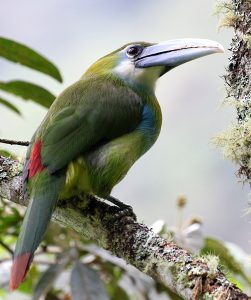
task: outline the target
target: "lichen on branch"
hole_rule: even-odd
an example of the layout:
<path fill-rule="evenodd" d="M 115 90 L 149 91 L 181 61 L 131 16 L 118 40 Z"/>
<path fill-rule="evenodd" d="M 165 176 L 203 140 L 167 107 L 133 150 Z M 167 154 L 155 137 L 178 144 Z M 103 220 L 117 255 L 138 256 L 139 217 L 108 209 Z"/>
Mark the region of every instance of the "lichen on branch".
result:
<path fill-rule="evenodd" d="M 127 262 L 166 286 L 184 299 L 217 299 L 221 300 L 230 299 L 243 299 L 247 300 L 248 296 L 240 291 L 234 284 L 230 283 L 220 269 L 217 262 L 214 257 L 200 257 L 192 255 L 171 241 L 166 240 L 156 234 L 146 226 L 137 222 L 130 214 L 121 214 L 119 208 L 100 201 L 94 197 L 85 200 L 75 197 L 59 204 L 54 213 L 53 220 L 58 223 L 74 230 L 83 237 L 93 240 L 100 246 L 110 251 L 115 255 L 122 258 Z M 22 189 L 21 171 L 22 167 L 20 163 L 0 156 L 0 197 L 26 206 L 28 202 L 23 200 Z"/>
<path fill-rule="evenodd" d="M 230 46 L 231 55 L 229 58 L 229 63 L 224 77 L 226 90 L 226 98 L 224 102 L 229 104 L 236 108 L 236 121 L 231 124 L 226 130 L 218 135 L 214 140 L 215 143 L 223 148 L 223 152 L 226 157 L 236 163 L 239 167 L 238 174 L 242 180 L 251 184 L 251 12 L 251 0 L 230 0 L 226 1 L 219 1 L 217 12 L 222 14 L 223 18 L 220 25 L 234 28 L 234 34 Z"/>

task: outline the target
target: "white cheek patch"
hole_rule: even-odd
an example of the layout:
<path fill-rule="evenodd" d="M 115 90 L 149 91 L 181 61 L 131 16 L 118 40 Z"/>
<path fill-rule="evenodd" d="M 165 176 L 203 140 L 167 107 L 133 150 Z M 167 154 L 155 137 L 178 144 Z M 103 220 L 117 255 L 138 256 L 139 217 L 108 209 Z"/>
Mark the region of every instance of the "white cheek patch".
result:
<path fill-rule="evenodd" d="M 155 88 L 155 84 L 161 72 L 161 67 L 143 68 L 136 68 L 134 64 L 134 63 L 127 59 L 122 61 L 114 68 L 113 72 L 123 80 L 124 80 L 129 83 L 133 84 L 137 83 L 142 84 L 154 89 Z"/>
<path fill-rule="evenodd" d="M 118 64 L 114 70 L 115 73 L 121 78 L 125 80 L 134 81 L 138 81 L 139 77 L 141 77 L 144 71 L 145 70 L 136 68 L 135 67 L 134 63 L 129 60 L 123 60 Z"/>

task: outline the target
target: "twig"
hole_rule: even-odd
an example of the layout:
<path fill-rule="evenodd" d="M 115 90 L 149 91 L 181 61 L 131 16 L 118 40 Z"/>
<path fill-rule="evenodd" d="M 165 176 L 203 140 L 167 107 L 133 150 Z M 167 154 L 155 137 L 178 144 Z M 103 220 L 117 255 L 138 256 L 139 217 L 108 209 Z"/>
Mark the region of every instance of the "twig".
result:
<path fill-rule="evenodd" d="M 0 245 L 6 250 L 13 256 L 13 252 L 14 253 L 12 249 L 1 240 L 0 241 Z"/>
<path fill-rule="evenodd" d="M 8 144 L 13 145 L 28 146 L 29 146 L 29 142 L 27 141 L 19 141 L 4 139 L 0 139 L 0 143 Z"/>
<path fill-rule="evenodd" d="M 166 240 L 155 234 L 146 226 L 137 222 L 131 217 L 127 215 L 121 215 L 121 211 L 115 206 L 111 206 L 92 197 L 83 204 L 83 198 L 75 198 L 60 202 L 53 216 L 53 220 L 62 225 L 74 230 L 84 237 L 96 241 L 98 245 L 110 251 L 114 254 L 126 260 L 126 262 L 133 265 L 141 271 L 149 275 L 159 282 L 165 285 L 185 299 L 194 300 L 207 298 L 221 300 L 230 299 L 246 300 L 250 298 L 233 284 L 229 282 L 219 268 L 216 268 L 213 273 L 205 259 L 192 255 L 172 242 Z M 27 200 L 23 200 L 21 185 L 21 175 L 22 165 L 18 162 L 2 157 L 0 159 L 0 170 L 3 163 L 5 167 L 6 177 L 0 181 L 0 196 L 9 200 L 23 205 L 27 205 Z M 198 281 L 201 284 L 198 290 Z M 10 166 L 7 171 L 6 166 Z"/>

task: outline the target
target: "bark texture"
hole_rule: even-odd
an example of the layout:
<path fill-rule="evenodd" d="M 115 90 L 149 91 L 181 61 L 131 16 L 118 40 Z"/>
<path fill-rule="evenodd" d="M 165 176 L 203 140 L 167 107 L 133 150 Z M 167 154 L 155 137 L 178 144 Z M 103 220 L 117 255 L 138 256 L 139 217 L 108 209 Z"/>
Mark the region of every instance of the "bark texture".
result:
<path fill-rule="evenodd" d="M 216 143 L 223 147 L 223 149 L 225 156 L 235 162 L 239 167 L 238 175 L 242 180 L 251 184 L 251 0 L 229 0 L 227 1 L 220 1 L 219 8 L 219 12 L 223 14 L 222 26 L 232 27 L 234 30 L 234 34 L 230 46 L 231 55 L 229 59 L 229 63 L 224 77 L 227 94 L 226 102 L 234 106 L 237 112 L 237 121 L 233 124 L 225 131 L 216 138 Z"/>
<path fill-rule="evenodd" d="M 126 260 L 126 262 L 133 265 L 143 272 L 166 285 L 173 291 L 185 299 L 250 299 L 234 285 L 229 282 L 221 271 L 217 265 L 213 267 L 208 260 L 197 257 L 190 254 L 172 242 L 166 240 L 155 234 L 146 226 L 137 222 L 129 215 L 121 214 L 117 207 L 111 206 L 93 197 L 83 202 L 80 198 L 70 199 L 64 202 L 60 202 L 53 216 L 54 221 L 72 229 L 87 238 L 95 241 L 100 246 L 111 251 L 114 254 Z M 22 205 L 27 205 L 27 201 L 24 201 L 22 193 L 22 184 L 21 175 L 22 165 L 16 161 L 14 161 L 0 156 L 0 197 L 1 197 Z"/>

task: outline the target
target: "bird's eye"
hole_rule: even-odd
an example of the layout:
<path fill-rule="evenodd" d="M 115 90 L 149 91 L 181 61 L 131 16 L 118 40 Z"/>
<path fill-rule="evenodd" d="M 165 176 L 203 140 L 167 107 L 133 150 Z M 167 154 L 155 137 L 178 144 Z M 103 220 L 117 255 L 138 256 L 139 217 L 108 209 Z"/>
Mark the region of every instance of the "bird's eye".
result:
<path fill-rule="evenodd" d="M 130 46 L 126 51 L 127 56 L 130 58 L 134 58 L 138 56 L 142 51 L 143 50 L 141 46 L 135 45 L 134 46 Z"/>

